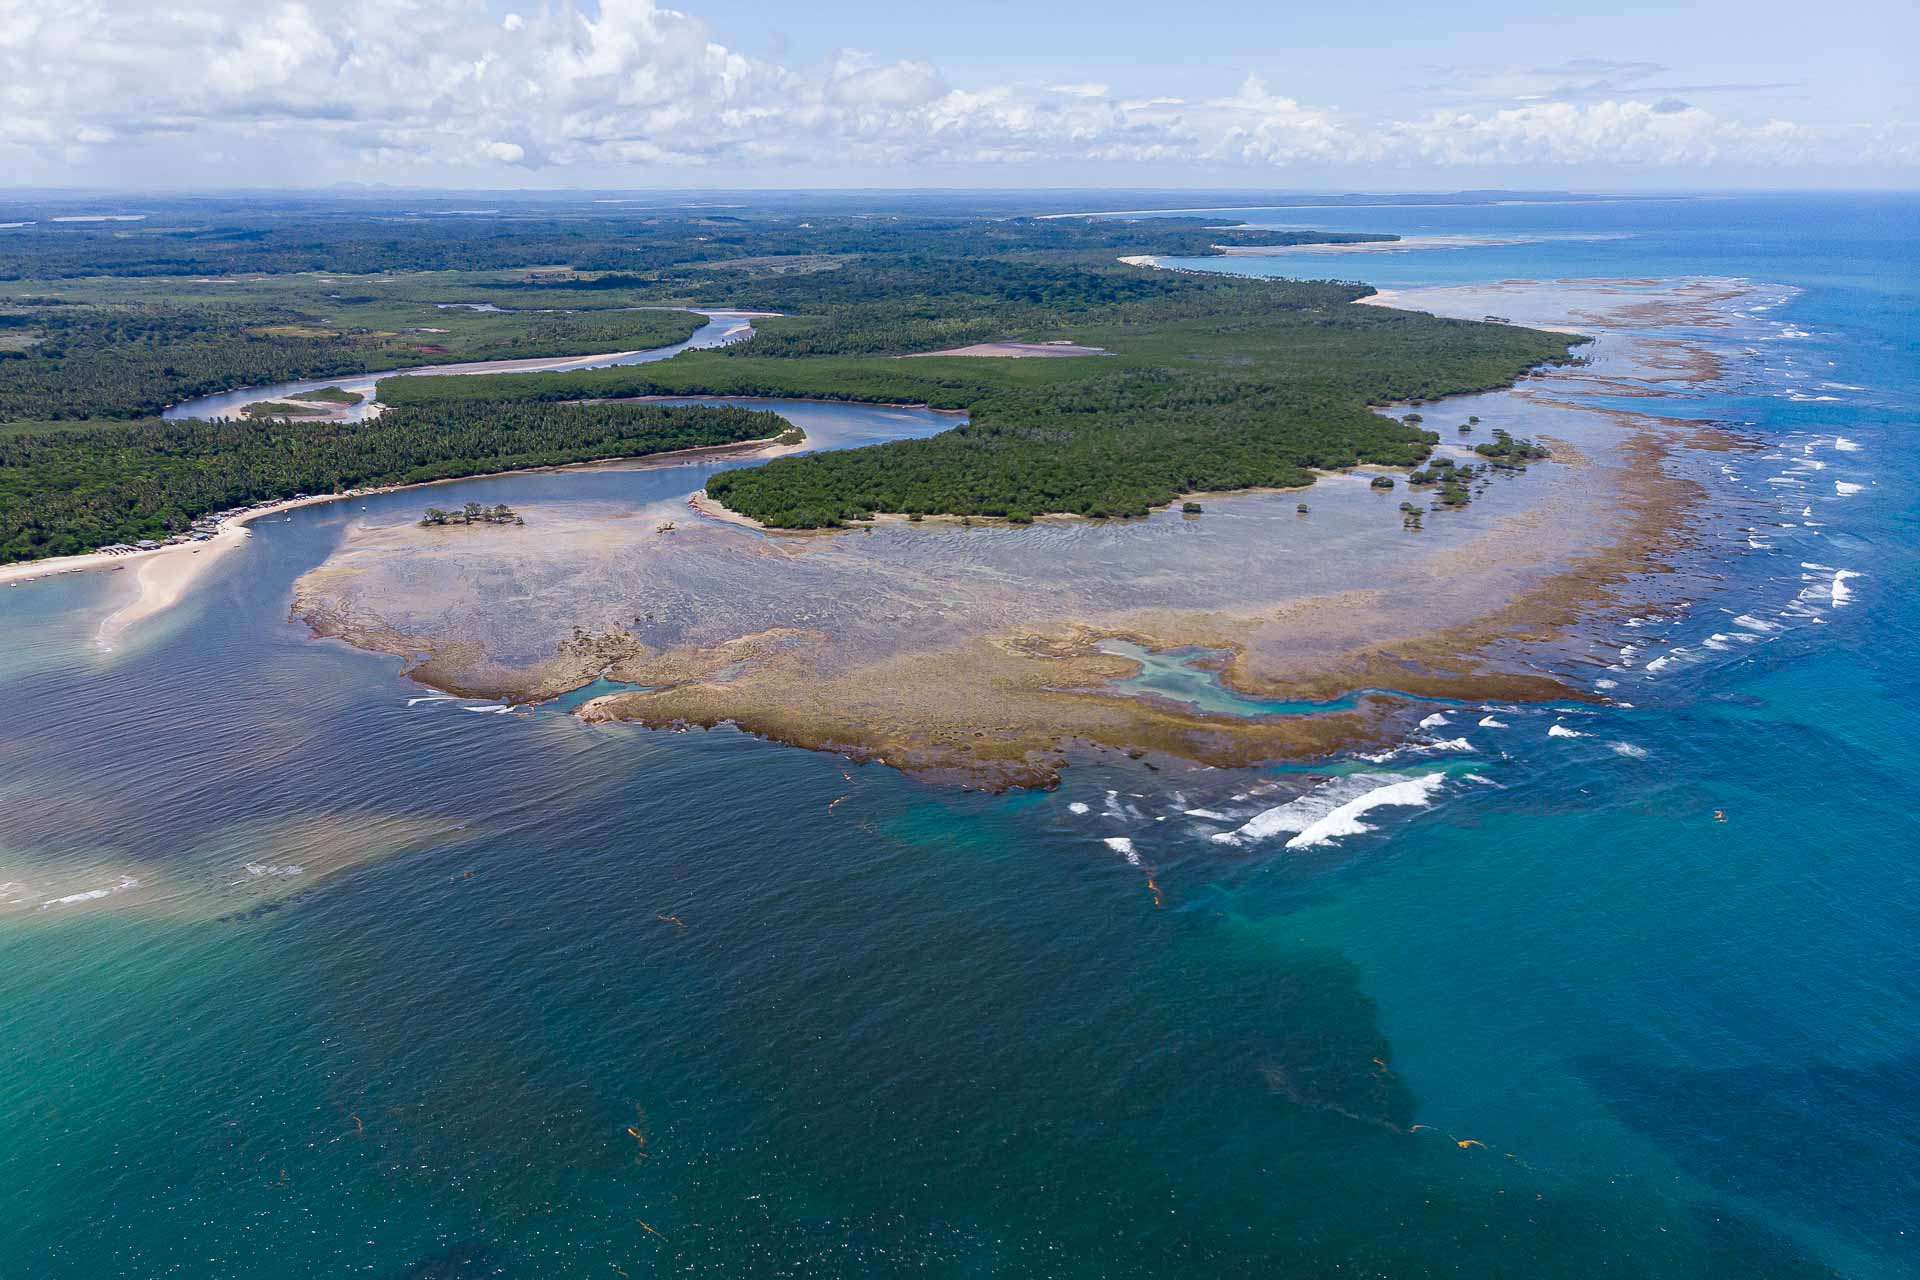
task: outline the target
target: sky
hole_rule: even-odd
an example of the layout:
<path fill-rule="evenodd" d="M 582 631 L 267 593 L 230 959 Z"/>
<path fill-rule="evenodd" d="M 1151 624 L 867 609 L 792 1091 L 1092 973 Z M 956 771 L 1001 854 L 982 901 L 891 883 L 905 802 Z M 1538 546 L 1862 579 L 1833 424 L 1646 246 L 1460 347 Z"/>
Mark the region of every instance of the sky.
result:
<path fill-rule="evenodd" d="M 1071 187 L 1407 190 L 1499 187 L 1592 190 L 1920 186 L 1920 7 L 1911 0 L 1833 0 L 1823 3 L 1616 0 L 1590 6 L 1481 0 L 1465 5 L 1217 0 L 1182 8 L 1124 0 L 687 0 L 683 10 L 635 0 L 0 0 L 0 186 L 189 189 L 379 183 L 410 187 L 604 189 L 715 187 Z"/>

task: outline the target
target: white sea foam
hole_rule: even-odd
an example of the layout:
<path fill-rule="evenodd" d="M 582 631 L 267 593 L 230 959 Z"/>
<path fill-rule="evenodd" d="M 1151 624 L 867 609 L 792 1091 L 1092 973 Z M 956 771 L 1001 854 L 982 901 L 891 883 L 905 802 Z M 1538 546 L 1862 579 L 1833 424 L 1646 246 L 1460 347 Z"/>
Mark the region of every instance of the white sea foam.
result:
<path fill-rule="evenodd" d="M 1361 821 L 1361 816 L 1376 808 L 1391 807 L 1425 807 L 1431 803 L 1432 797 L 1445 782 L 1445 774 L 1438 772 L 1402 780 L 1376 788 L 1341 805 L 1287 841 L 1288 849 L 1317 846 L 1343 837 L 1365 833 L 1374 829 Z"/>
<path fill-rule="evenodd" d="M 1075 801 L 1068 805 L 1069 811 L 1077 815 L 1084 815 L 1090 811 L 1089 806 L 1083 802 Z"/>
<path fill-rule="evenodd" d="M 1835 606 L 1843 606 L 1851 601 L 1852 592 L 1846 585 L 1846 579 L 1861 576 L 1858 572 L 1842 569 L 1836 571 L 1831 583 L 1831 597 Z"/>
<path fill-rule="evenodd" d="M 1757 618 L 1749 614 L 1740 614 L 1733 619 L 1734 625 L 1756 632 L 1765 633 L 1778 631 L 1782 629 L 1780 624 L 1770 621 Z"/>
<path fill-rule="evenodd" d="M 469 706 L 462 707 L 465 711 L 480 713 L 499 713 L 509 709 L 509 704 L 501 703 Z"/>
<path fill-rule="evenodd" d="M 1647 664 L 1644 669 L 1647 674 L 1656 674 L 1672 664 L 1675 659 L 1671 656 L 1663 656 Z"/>
<path fill-rule="evenodd" d="M 1510 727 L 1507 723 L 1499 720 L 1491 715 L 1489 715 L 1478 721 L 1479 727 L 1495 729 L 1502 729 Z"/>
<path fill-rule="evenodd" d="M 253 877 L 279 877 L 303 875 L 303 867 L 293 864 L 282 865 L 278 864 L 247 863 L 244 869 Z"/>
<path fill-rule="evenodd" d="M 1548 737 L 1571 738 L 1577 738 L 1586 736 L 1583 732 L 1571 729 L 1556 723 L 1548 728 Z"/>
<path fill-rule="evenodd" d="M 1614 752 L 1625 757 L 1637 759 L 1644 758 L 1648 755 L 1647 749 L 1627 742 L 1614 742 L 1609 745 Z"/>
<path fill-rule="evenodd" d="M 1858 443 L 1844 436 L 1836 436 L 1834 443 L 1834 449 L 1843 452 L 1858 452 L 1863 447 Z"/>
<path fill-rule="evenodd" d="M 1213 835 L 1212 840 L 1221 844 L 1242 845 L 1284 834 L 1298 834 L 1341 805 L 1375 787 L 1381 779 L 1400 780 L 1404 775 L 1380 773 L 1331 779 L 1303 795 L 1258 813 L 1234 830 Z"/>
<path fill-rule="evenodd" d="M 1140 860 L 1132 841 L 1126 837 L 1108 837 L 1103 839 L 1103 843 L 1109 848 L 1125 857 L 1129 863 L 1140 866 Z"/>
<path fill-rule="evenodd" d="M 1464 752 L 1471 752 L 1475 749 L 1468 740 L 1462 737 L 1421 744 L 1409 744 L 1414 750 L 1424 750 Z"/>
<path fill-rule="evenodd" d="M 454 700 L 452 695 L 440 694 L 410 697 L 406 701 L 406 706 L 411 707 L 421 703 L 429 703 Z"/>
<path fill-rule="evenodd" d="M 1835 480 L 1835 492 L 1841 496 L 1850 496 L 1861 492 L 1865 486 L 1860 483 Z"/>
<path fill-rule="evenodd" d="M 140 882 L 137 878 L 123 874 L 116 885 L 72 894 L 46 901 L 41 904 L 41 910 L 103 899 L 139 886 Z"/>
<path fill-rule="evenodd" d="M 1307 794 L 1256 815 L 1238 829 L 1213 835 L 1215 843 L 1244 845 L 1290 833 L 1286 848 L 1304 848 L 1372 829 L 1358 820 L 1361 814 L 1380 807 L 1423 807 L 1445 781 L 1445 774 L 1437 772 L 1421 775 L 1384 773 L 1352 775 L 1328 781 Z"/>
<path fill-rule="evenodd" d="M 1429 729 L 1444 726 L 1451 723 L 1448 717 L 1441 713 L 1435 713 L 1426 717 L 1419 722 L 1417 727 L 1421 729 Z"/>
<path fill-rule="evenodd" d="M 1610 690 L 1618 687 L 1618 682 L 1611 679 L 1602 678 L 1595 681 L 1595 687 L 1604 690 Z"/>
<path fill-rule="evenodd" d="M 1213 810 L 1204 808 L 1192 808 L 1184 811 L 1186 816 L 1217 821 L 1233 821 L 1233 816 Z"/>

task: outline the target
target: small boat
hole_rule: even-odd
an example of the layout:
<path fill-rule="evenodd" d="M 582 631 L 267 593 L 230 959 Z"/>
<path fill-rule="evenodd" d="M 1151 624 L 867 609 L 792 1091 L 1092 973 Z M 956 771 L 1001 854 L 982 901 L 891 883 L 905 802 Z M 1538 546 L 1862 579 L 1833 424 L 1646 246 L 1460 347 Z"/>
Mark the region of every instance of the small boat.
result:
<path fill-rule="evenodd" d="M 657 532 L 669 532 L 675 530 L 675 523 L 671 520 L 663 522 L 657 526 Z"/>

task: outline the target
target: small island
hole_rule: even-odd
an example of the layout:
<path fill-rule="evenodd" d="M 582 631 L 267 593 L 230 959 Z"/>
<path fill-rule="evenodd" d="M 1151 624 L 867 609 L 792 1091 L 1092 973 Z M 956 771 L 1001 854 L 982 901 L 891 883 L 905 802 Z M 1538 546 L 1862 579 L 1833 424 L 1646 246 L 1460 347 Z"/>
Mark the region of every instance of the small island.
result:
<path fill-rule="evenodd" d="M 1493 464 L 1516 469 L 1524 468 L 1525 462 L 1545 459 L 1550 456 L 1549 450 L 1530 439 L 1516 438 L 1504 430 L 1495 428 L 1493 442 L 1476 444 L 1474 451 L 1492 460 Z"/>
<path fill-rule="evenodd" d="M 483 524 L 525 526 L 525 519 L 502 502 L 490 508 L 476 501 L 468 501 L 459 511 L 449 511 L 433 506 L 427 507 L 419 525 L 423 527 L 433 527 L 453 525 L 469 526 Z"/>
<path fill-rule="evenodd" d="M 365 397 L 359 393 L 348 391 L 336 384 L 313 391 L 301 393 L 295 398 L 301 401 L 320 402 L 345 406 L 357 405 L 363 401 Z"/>

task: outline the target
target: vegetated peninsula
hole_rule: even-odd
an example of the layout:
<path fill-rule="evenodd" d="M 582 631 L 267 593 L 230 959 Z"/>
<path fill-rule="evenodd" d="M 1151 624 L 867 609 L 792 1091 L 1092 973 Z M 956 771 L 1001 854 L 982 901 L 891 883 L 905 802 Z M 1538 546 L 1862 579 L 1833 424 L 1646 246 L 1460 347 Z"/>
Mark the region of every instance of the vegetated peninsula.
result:
<path fill-rule="evenodd" d="M 345 402 L 326 395 L 265 402 L 253 421 L 221 427 L 184 426 L 154 419 L 168 405 L 237 387 L 395 367 L 634 350 L 678 344 L 702 323 L 680 305 L 732 303 L 794 314 L 756 353 L 786 358 L 858 351 L 879 358 L 1046 330 L 1063 318 L 1191 292 L 1189 284 L 1113 265 L 1124 252 L 1211 254 L 1216 243 L 1260 243 L 1271 233 L 1225 231 L 1196 219 L 1125 221 L 963 215 L 879 216 L 781 210 L 721 220 L 695 214 L 386 224 L 320 207 L 270 217 L 232 208 L 209 230 L 199 212 L 157 213 L 132 233 L 79 228 L 10 239 L 0 252 L 0 280 L 17 281 L 0 305 L 0 561 L 37 559 L 150 537 L 184 536 L 192 521 L 213 511 L 301 492 L 595 459 L 638 442 L 607 409 L 572 414 L 584 433 L 529 436 L 526 417 L 506 425 L 510 438 L 483 440 L 466 424 L 442 438 L 395 439 L 390 425 L 337 424 L 300 406 Z M 858 371 L 844 387 L 811 377 L 807 394 L 885 400 L 899 389 Z M 571 399 L 512 386 L 481 401 Z M 660 410 L 651 425 L 696 418 Z"/>
<path fill-rule="evenodd" d="M 597 405 L 473 401 L 396 409 L 362 421 L 236 420 L 170 420 L 94 426 L 86 430 L 0 434 L 0 500 L 0 513 L 7 515 L 0 559 L 25 559 L 44 546 L 80 550 L 103 541 L 132 541 L 166 528 L 169 511 L 215 511 L 261 499 L 428 481 L 597 460 L 793 439 L 797 430 L 773 413 L 735 406 Z"/>
<path fill-rule="evenodd" d="M 898 280 L 873 279 L 857 291 L 857 272 L 837 271 L 832 291 L 851 300 L 761 323 L 750 341 L 651 365 L 550 374 L 388 380 L 378 397 L 391 404 L 443 404 L 478 398 L 553 399 L 663 395 L 785 396 L 914 403 L 968 411 L 970 423 L 934 437 L 785 459 L 712 477 L 707 492 L 733 510 L 777 529 L 832 527 L 884 513 L 1002 517 L 1019 521 L 1054 512 L 1098 517 L 1140 515 L 1187 492 L 1306 485 L 1315 471 L 1371 464 L 1412 467 L 1425 460 L 1439 436 L 1374 413 L 1368 406 L 1505 387 L 1531 367 L 1568 359 L 1567 335 L 1348 305 L 1373 290 L 1343 282 L 1244 281 L 1087 264 L 1069 270 L 1000 264 L 956 264 L 944 292 L 931 276 L 904 295 Z M 1042 361 L 909 354 L 989 337 L 1046 341 L 1067 337 L 1111 354 Z M 756 305 L 798 309 L 793 282 L 764 282 L 750 296 Z"/>
<path fill-rule="evenodd" d="M 1129 516 L 1205 491 L 1304 485 L 1324 471 L 1366 465 L 1435 471 L 1437 434 L 1380 406 L 1497 388 L 1570 354 L 1568 335 L 1351 304 L 1373 293 L 1366 284 L 1164 272 L 1121 260 L 1276 239 L 1191 221 L 778 213 L 723 218 L 691 213 L 541 225 L 452 222 L 376 244 L 353 219 L 306 223 L 313 245 L 294 256 L 274 229 L 220 248 L 189 237 L 173 247 L 207 276 L 63 277 L 57 239 L 35 241 L 43 275 L 0 304 L 33 339 L 0 362 L 0 554 L 18 560 L 184 531 L 198 514 L 268 499 L 781 439 L 788 422 L 744 404 L 670 405 L 659 398 L 714 395 L 927 405 L 969 415 L 951 430 L 710 473 L 708 491 L 744 520 L 789 529 L 830 528 L 884 513 L 952 517 Z M 537 533 L 500 519 L 363 528 L 296 585 L 295 610 L 319 633 L 402 656 L 424 682 L 514 699 L 548 697 L 607 675 L 640 689 L 596 701 L 592 714 L 657 724 L 733 722 L 756 733 L 1001 784 L 1054 777 L 1067 738 L 1222 762 L 1324 752 L 1383 728 L 1372 707 L 1291 721 L 1235 723 L 1115 693 L 1128 664 L 1097 649 L 1103 636 L 1229 654 L 1251 690 L 1321 701 L 1360 686 L 1479 697 L 1542 694 L 1555 683 L 1461 659 L 1496 631 L 1484 608 L 1523 579 L 1540 585 L 1586 543 L 1589 524 L 1407 534 L 1415 520 L 1382 501 L 1388 536 L 1322 564 L 1262 553 L 1261 522 L 1201 515 L 1181 537 L 1178 571 L 1146 573 L 1107 536 L 1091 539 L 1071 592 L 1030 559 L 1019 528 L 972 548 L 948 538 L 823 538 L 793 552 L 733 521 L 622 521 L 560 501 L 537 508 Z M 645 363 L 558 372 L 389 375 L 374 391 L 381 413 L 203 421 L 151 416 L 186 395 L 357 369 L 540 354 L 578 356 L 680 342 L 698 321 L 688 307 L 757 313 L 745 340 Z M 1449 567 L 1440 599 L 1427 589 L 1458 536 L 1485 537 L 1480 580 Z M 1284 538 L 1312 540 L 1287 497 Z M 516 582 L 511 608 L 481 583 Z M 1005 573 L 974 572 L 999 554 Z"/>

